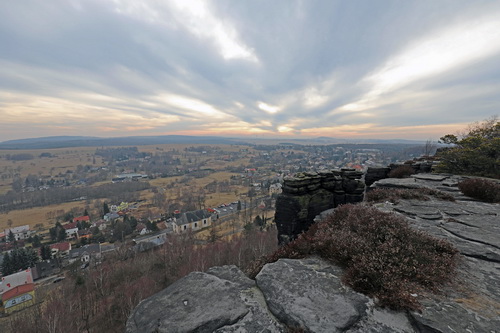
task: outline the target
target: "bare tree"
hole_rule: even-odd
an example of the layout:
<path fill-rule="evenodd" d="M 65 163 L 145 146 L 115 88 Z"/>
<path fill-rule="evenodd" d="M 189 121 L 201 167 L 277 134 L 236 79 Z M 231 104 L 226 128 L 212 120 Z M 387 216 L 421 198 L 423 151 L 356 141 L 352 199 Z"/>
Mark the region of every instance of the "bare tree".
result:
<path fill-rule="evenodd" d="M 431 156 L 431 154 L 433 154 L 436 148 L 436 143 L 430 139 L 428 139 L 425 144 L 423 148 L 423 152 L 424 156 Z"/>

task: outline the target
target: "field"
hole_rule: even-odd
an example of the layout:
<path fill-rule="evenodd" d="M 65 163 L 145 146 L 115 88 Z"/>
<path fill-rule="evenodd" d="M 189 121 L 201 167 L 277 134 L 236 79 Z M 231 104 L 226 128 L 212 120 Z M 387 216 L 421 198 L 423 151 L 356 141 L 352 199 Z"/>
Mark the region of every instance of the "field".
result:
<path fill-rule="evenodd" d="M 89 165 L 95 167 L 103 167 L 107 165 L 101 157 L 95 154 L 97 147 L 78 147 L 72 148 L 29 150 L 0 150 L 0 195 L 5 193 L 12 189 L 12 181 L 17 177 L 23 179 L 29 175 L 34 175 L 41 178 L 46 177 L 54 177 L 75 171 L 80 166 Z M 195 152 L 188 151 L 185 149 L 204 145 L 184 144 L 168 144 L 164 145 L 138 146 L 138 151 L 154 153 L 173 151 L 179 151 L 180 160 L 184 163 L 191 159 L 204 163 L 204 168 L 220 170 L 201 178 L 189 177 L 185 179 L 181 176 L 151 179 L 147 180 L 152 186 L 165 194 L 167 200 L 179 200 L 183 193 L 199 191 L 208 184 L 214 181 L 219 182 L 228 181 L 231 177 L 239 174 L 224 171 L 225 167 L 247 165 L 250 159 L 245 157 L 232 161 L 221 160 Z M 13 227 L 27 224 L 33 227 L 40 224 L 46 228 L 50 227 L 55 223 L 54 212 L 68 212 L 72 209 L 78 209 L 82 212 L 85 207 L 94 207 L 94 202 L 78 201 L 21 210 L 14 210 L 7 213 L 0 213 L 0 231 L 5 230 L 11 222 Z M 241 195 L 245 194 L 248 188 L 240 185 L 231 185 L 231 191 L 210 193 L 205 194 L 204 207 L 214 207 L 224 203 L 228 203 L 239 199 Z M 155 193 L 151 190 L 147 190 L 140 193 L 140 199 L 146 200 L 138 211 L 151 210 L 156 214 L 162 212 L 150 204 Z M 210 147 L 220 149 L 226 152 L 238 152 L 242 146 L 232 145 L 210 145 Z M 32 155 L 33 159 L 23 160 L 10 160 L 8 155 L 17 155 L 26 154 Z M 93 184 L 92 186 L 97 186 L 111 181 L 110 179 Z"/>

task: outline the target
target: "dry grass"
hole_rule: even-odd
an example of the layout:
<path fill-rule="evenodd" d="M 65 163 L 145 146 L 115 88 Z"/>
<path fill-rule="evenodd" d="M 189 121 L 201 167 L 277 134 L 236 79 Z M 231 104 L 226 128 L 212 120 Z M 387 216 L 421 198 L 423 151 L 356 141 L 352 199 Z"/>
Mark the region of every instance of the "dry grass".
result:
<path fill-rule="evenodd" d="M 21 177 L 25 177 L 30 174 L 41 175 L 56 175 L 60 173 L 65 174 L 67 170 L 76 170 L 78 165 L 92 165 L 96 147 L 73 147 L 71 148 L 28 150 L 0 150 L 0 156 L 25 153 L 33 155 L 35 159 L 24 161 L 10 161 L 4 158 L 0 158 L 0 173 L 9 173 L 13 170 L 20 173 Z M 22 210 L 11 211 L 7 214 L 0 214 L 0 231 L 8 227 L 7 222 L 10 218 L 13 222 L 13 226 L 26 225 L 32 226 L 42 222 L 46 227 L 56 222 L 54 219 L 47 219 L 46 212 L 62 210 L 66 212 L 75 207 L 84 208 L 85 202 L 74 202 Z M 152 186 L 164 189 L 168 199 L 173 200 L 177 199 L 178 187 L 183 190 L 202 188 L 209 183 L 215 180 L 218 182 L 229 181 L 230 177 L 237 174 L 224 171 L 220 171 L 203 178 L 196 178 L 191 180 L 186 185 L 177 183 L 183 176 L 148 180 Z M 238 195 L 247 191 L 245 186 L 232 186 L 233 191 L 226 193 L 207 193 L 205 207 L 212 207 L 238 200 Z M 174 149 L 178 150 L 180 154 L 185 154 L 184 149 L 189 147 L 206 146 L 199 144 L 166 144 L 160 145 L 138 146 L 139 151 L 155 153 L 170 151 Z M 237 166 L 249 163 L 249 157 L 230 162 L 216 160 L 211 157 L 206 157 L 201 154 L 190 152 L 189 154 L 197 155 L 198 161 L 212 159 L 207 163 L 206 168 L 221 169 L 230 165 Z M 0 194 L 4 194 L 11 189 L 12 178 L 0 181 Z M 232 145 L 209 145 L 213 147 L 218 147 L 227 152 L 238 151 L 244 146 Z M 154 194 L 149 190 L 140 192 L 140 198 L 150 202 Z M 95 156 L 96 162 L 95 166 L 105 166 L 100 156 Z M 56 157 L 40 158 L 39 155 L 45 152 L 50 153 Z M 173 188 L 167 189 L 168 184 L 176 183 Z M 104 181 L 94 184 L 95 187 L 108 181 Z"/>
<path fill-rule="evenodd" d="M 56 222 L 54 219 L 47 219 L 46 214 L 51 211 L 63 210 L 66 212 L 70 211 L 72 207 L 85 208 L 85 201 L 81 201 L 79 202 L 72 202 L 42 207 L 37 207 L 29 209 L 11 211 L 6 214 L 0 214 L 0 230 L 3 230 L 8 227 L 7 221 L 10 219 L 13 223 L 12 227 L 24 225 L 28 225 L 33 226 L 39 223 L 43 223 L 45 228 Z"/>
<path fill-rule="evenodd" d="M 26 153 L 34 156 L 33 160 L 19 161 L 11 161 L 4 158 L 0 158 L 0 173 L 10 174 L 19 172 L 21 177 L 24 178 L 30 174 L 46 176 L 52 175 L 54 176 L 60 173 L 65 174 L 67 170 L 76 170 L 77 165 L 93 165 L 93 159 L 96 147 L 79 147 L 77 148 L 43 149 L 37 150 L 0 150 L 0 156 L 4 156 L 8 154 L 21 154 Z M 0 194 L 5 194 L 11 187 L 13 178 L 2 180 L 0 178 Z M 95 156 L 96 163 L 95 166 L 105 166 L 105 164 L 100 156 Z M 46 152 L 56 156 L 48 158 L 39 158 L 40 154 Z"/>

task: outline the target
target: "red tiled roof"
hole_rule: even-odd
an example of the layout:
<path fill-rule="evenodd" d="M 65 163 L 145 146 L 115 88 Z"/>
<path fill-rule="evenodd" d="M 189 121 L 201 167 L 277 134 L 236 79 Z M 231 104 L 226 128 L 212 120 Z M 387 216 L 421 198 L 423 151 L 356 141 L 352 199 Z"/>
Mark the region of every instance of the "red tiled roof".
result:
<path fill-rule="evenodd" d="M 77 222 L 72 222 L 74 223 L 69 223 L 62 226 L 65 230 L 77 228 Z"/>
<path fill-rule="evenodd" d="M 28 284 L 20 285 L 10 290 L 9 290 L 2 294 L 2 301 L 5 301 L 18 296 L 29 292 L 34 290 L 34 286 L 36 286 L 32 283 Z"/>
<path fill-rule="evenodd" d="M 79 216 L 81 217 L 77 217 L 73 219 L 73 222 L 85 221 L 89 222 L 90 221 L 90 217 L 88 216 Z"/>
<path fill-rule="evenodd" d="M 69 251 L 71 248 L 71 244 L 68 242 L 62 242 L 60 243 L 50 244 L 50 248 L 53 249 L 58 249 L 60 251 Z"/>

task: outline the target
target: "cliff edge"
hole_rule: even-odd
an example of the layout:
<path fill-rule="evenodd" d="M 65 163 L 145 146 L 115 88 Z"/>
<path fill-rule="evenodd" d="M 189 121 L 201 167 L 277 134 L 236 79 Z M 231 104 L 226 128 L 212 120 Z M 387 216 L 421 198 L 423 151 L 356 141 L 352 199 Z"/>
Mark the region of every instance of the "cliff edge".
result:
<path fill-rule="evenodd" d="M 249 279 L 235 266 L 214 267 L 205 273 L 192 273 L 164 290 L 141 302 L 129 317 L 126 332 L 348 332 L 485 332 L 489 333 L 500 332 L 500 209 L 499 204 L 489 204 L 475 201 L 462 195 L 456 186 L 460 178 L 455 176 L 443 175 L 420 174 L 406 179 L 386 179 L 375 182 L 371 187 L 415 188 L 426 187 L 446 191 L 455 196 L 456 202 L 433 199 L 426 201 L 400 200 L 396 203 L 384 202 L 375 205 L 378 209 L 404 216 L 413 227 L 449 241 L 460 251 L 461 260 L 454 283 L 433 294 L 424 291 L 413 294 L 423 306 L 422 312 L 411 311 L 397 312 L 376 308 L 373 300 L 346 287 L 341 281 L 342 269 L 317 257 L 298 259 L 281 259 L 273 263 L 266 264 L 254 280 Z M 305 181 L 300 187 L 308 187 Z"/>

